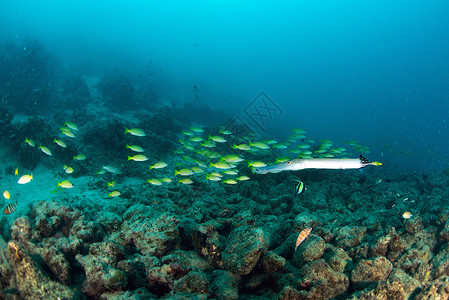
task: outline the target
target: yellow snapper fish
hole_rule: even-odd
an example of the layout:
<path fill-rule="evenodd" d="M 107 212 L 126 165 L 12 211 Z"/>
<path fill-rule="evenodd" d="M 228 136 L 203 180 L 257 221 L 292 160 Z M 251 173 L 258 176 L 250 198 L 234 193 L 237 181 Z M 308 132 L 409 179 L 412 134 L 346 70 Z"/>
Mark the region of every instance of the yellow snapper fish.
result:
<path fill-rule="evenodd" d="M 194 183 L 192 182 L 194 181 L 189 178 L 183 178 L 185 179 L 181 179 L 177 182 L 180 183 L 188 185 Z"/>
<path fill-rule="evenodd" d="M 243 161 L 243 158 L 241 156 L 233 154 L 229 154 L 231 155 L 225 155 L 227 156 L 223 157 L 223 160 L 229 163 L 237 163 Z"/>
<path fill-rule="evenodd" d="M 71 129 L 77 131 L 79 130 L 78 125 L 73 122 L 68 121 L 66 122 L 65 122 L 64 126 L 66 126 Z"/>
<path fill-rule="evenodd" d="M 212 173 L 208 174 L 206 174 L 206 180 L 215 181 L 220 181 L 222 176 L 221 174 L 217 173 L 214 174 Z M 220 176 L 215 175 L 217 174 Z"/>
<path fill-rule="evenodd" d="M 72 174 L 74 170 L 73 169 L 73 168 L 66 165 L 65 166 L 64 164 L 63 169 L 67 174 Z"/>
<path fill-rule="evenodd" d="M 35 142 L 31 139 L 25 138 L 25 143 L 32 147 L 35 147 Z"/>
<path fill-rule="evenodd" d="M 190 138 L 191 143 L 192 142 L 197 142 L 195 143 L 199 142 L 203 142 L 204 140 L 204 139 L 198 136 L 197 136 Z"/>
<path fill-rule="evenodd" d="M 131 129 L 125 128 L 125 134 L 128 133 L 130 133 L 132 135 L 141 137 L 146 136 L 145 132 L 142 129 L 138 128 L 133 128 Z"/>
<path fill-rule="evenodd" d="M 225 130 L 218 131 L 222 134 L 226 135 L 230 135 L 233 133 L 229 130 L 223 129 Z"/>
<path fill-rule="evenodd" d="M 231 175 L 237 175 L 238 173 L 238 171 L 234 170 L 227 170 L 223 172 L 224 174 Z"/>
<path fill-rule="evenodd" d="M 171 178 L 165 177 L 159 180 L 163 181 L 161 182 L 167 183 L 171 183 L 173 180 Z"/>
<path fill-rule="evenodd" d="M 126 148 L 129 149 L 130 149 L 135 152 L 144 152 L 144 150 L 141 146 L 137 145 L 126 145 Z"/>
<path fill-rule="evenodd" d="M 19 178 L 18 183 L 19 184 L 24 184 L 28 183 L 33 179 L 33 175 L 31 174 L 29 175 L 24 175 Z"/>
<path fill-rule="evenodd" d="M 204 131 L 203 128 L 199 127 L 191 127 L 190 130 L 194 132 L 201 133 L 205 132 Z"/>
<path fill-rule="evenodd" d="M 138 155 L 132 156 L 133 157 L 129 156 L 128 155 L 128 160 L 131 160 L 139 162 L 147 161 L 148 159 L 145 155 L 139 154 Z"/>
<path fill-rule="evenodd" d="M 40 150 L 41 148 L 41 151 L 47 155 L 52 156 L 52 153 L 50 149 L 44 146 L 40 145 L 39 148 Z"/>
<path fill-rule="evenodd" d="M 226 179 L 228 180 L 224 180 L 223 183 L 231 185 L 234 185 L 238 183 L 236 180 L 232 179 Z"/>
<path fill-rule="evenodd" d="M 263 167 L 267 166 L 266 163 L 265 163 L 261 161 L 253 161 L 255 162 L 250 162 L 248 163 L 248 167 L 253 167 L 257 168 L 259 167 Z"/>
<path fill-rule="evenodd" d="M 114 180 L 111 182 L 107 182 L 107 186 L 108 188 L 111 187 L 115 187 L 116 183 L 116 181 Z"/>
<path fill-rule="evenodd" d="M 109 193 L 108 192 L 108 197 L 116 197 L 120 196 L 121 193 L 118 191 L 113 191 Z"/>
<path fill-rule="evenodd" d="M 215 145 L 214 141 L 210 140 L 208 141 L 206 141 L 200 145 L 207 148 L 211 148 L 216 147 L 216 143 Z"/>
<path fill-rule="evenodd" d="M 245 175 L 243 175 L 241 176 L 236 178 L 236 180 L 241 181 L 245 181 L 250 179 L 251 178 Z"/>
<path fill-rule="evenodd" d="M 255 143 L 250 143 L 249 146 L 252 147 L 252 146 L 256 148 L 264 150 L 267 149 L 271 148 L 265 143 L 261 142 L 253 142 Z"/>
<path fill-rule="evenodd" d="M 226 139 L 221 136 L 213 136 L 209 135 L 209 140 L 211 140 L 218 143 L 225 143 L 226 141 Z"/>
<path fill-rule="evenodd" d="M 190 169 L 186 168 L 183 169 L 179 170 L 180 171 L 176 170 L 175 171 L 175 176 L 179 174 L 179 175 L 184 176 L 189 176 L 195 173 L 194 172 L 194 171 Z"/>
<path fill-rule="evenodd" d="M 230 169 L 231 167 L 232 166 L 228 163 L 223 161 L 219 161 L 221 162 L 218 162 L 214 164 L 211 161 L 210 166 L 210 167 L 214 167 L 220 169 Z"/>
<path fill-rule="evenodd" d="M 150 170 L 155 169 L 160 169 L 165 168 L 168 164 L 162 161 L 160 162 L 158 162 L 151 166 L 150 165 Z"/>
<path fill-rule="evenodd" d="M 61 187 L 67 189 L 72 188 L 74 187 L 72 183 L 70 181 L 66 180 L 65 180 L 61 182 L 59 182 L 57 183 L 57 187 Z"/>
<path fill-rule="evenodd" d="M 86 156 L 82 154 L 78 154 L 78 155 L 73 157 L 74 160 L 78 160 L 81 161 L 86 159 Z"/>
<path fill-rule="evenodd" d="M 162 181 L 158 179 L 154 178 L 152 179 L 148 179 L 147 182 L 153 185 L 161 186 L 162 185 Z"/>
<path fill-rule="evenodd" d="M 75 138 L 75 134 L 68 128 L 64 127 L 59 128 L 61 129 L 61 133 L 69 137 L 74 138 Z"/>
<path fill-rule="evenodd" d="M 58 144 L 60 146 L 64 148 L 68 148 L 67 147 L 66 143 L 62 140 L 54 139 L 54 140 L 53 142 Z"/>
<path fill-rule="evenodd" d="M 249 151 L 251 149 L 249 145 L 247 144 L 241 144 L 237 145 L 235 144 L 231 147 L 234 149 L 238 149 L 244 151 Z"/>
<path fill-rule="evenodd" d="M 204 170 L 202 168 L 194 166 L 195 167 L 191 167 L 191 170 L 196 174 L 204 172 Z"/>

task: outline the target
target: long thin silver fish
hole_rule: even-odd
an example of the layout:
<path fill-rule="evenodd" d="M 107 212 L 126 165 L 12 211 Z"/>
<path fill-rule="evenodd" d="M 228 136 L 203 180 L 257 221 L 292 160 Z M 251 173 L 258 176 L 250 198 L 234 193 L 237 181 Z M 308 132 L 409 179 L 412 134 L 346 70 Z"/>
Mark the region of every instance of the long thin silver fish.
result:
<path fill-rule="evenodd" d="M 253 172 L 257 174 L 278 173 L 284 171 L 292 171 L 308 169 L 358 169 L 363 168 L 369 165 L 383 165 L 379 162 L 371 162 L 367 159 L 360 155 L 359 159 L 340 159 L 322 158 L 300 159 L 296 159 L 283 163 L 275 165 L 270 166 L 253 168 Z"/>

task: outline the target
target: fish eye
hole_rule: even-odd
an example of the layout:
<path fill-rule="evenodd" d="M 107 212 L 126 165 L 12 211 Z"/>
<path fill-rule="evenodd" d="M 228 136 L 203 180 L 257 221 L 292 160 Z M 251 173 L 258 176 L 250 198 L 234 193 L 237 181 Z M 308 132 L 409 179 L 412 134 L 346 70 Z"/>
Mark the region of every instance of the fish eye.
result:
<path fill-rule="evenodd" d="M 288 161 L 287 164 L 289 165 L 293 162 L 290 161 Z"/>

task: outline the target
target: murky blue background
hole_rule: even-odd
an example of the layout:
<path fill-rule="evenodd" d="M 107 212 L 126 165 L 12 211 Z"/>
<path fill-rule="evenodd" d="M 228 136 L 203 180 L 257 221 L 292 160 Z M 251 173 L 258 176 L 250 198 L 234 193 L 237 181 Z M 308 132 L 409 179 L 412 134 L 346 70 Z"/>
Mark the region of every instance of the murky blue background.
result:
<path fill-rule="evenodd" d="M 430 171 L 448 167 L 449 131 L 449 1 L 171 1 L 0 1 L 0 42 L 14 41 L 19 44 L 26 39 L 36 39 L 67 68 L 85 75 L 102 75 L 117 72 L 124 74 L 137 86 L 151 83 L 157 90 L 160 98 L 173 103 L 199 101 L 217 109 L 224 109 L 231 116 L 241 117 L 249 126 L 275 138 L 285 137 L 295 127 L 306 128 L 313 139 L 356 140 L 372 149 L 369 159 L 383 161 L 386 168 L 402 171 Z M 245 114 L 245 109 L 262 90 L 280 110 L 265 120 L 262 129 Z"/>

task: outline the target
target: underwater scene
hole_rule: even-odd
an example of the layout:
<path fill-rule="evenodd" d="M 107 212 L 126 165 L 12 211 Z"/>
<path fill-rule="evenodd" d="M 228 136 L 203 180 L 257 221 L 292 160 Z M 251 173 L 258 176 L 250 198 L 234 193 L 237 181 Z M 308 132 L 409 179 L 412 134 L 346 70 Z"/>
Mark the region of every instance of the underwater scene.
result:
<path fill-rule="evenodd" d="M 283 299 L 449 299 L 449 2 L 373 1 L 114 1 L 17 1 L 0 2 L 0 299 Z"/>

